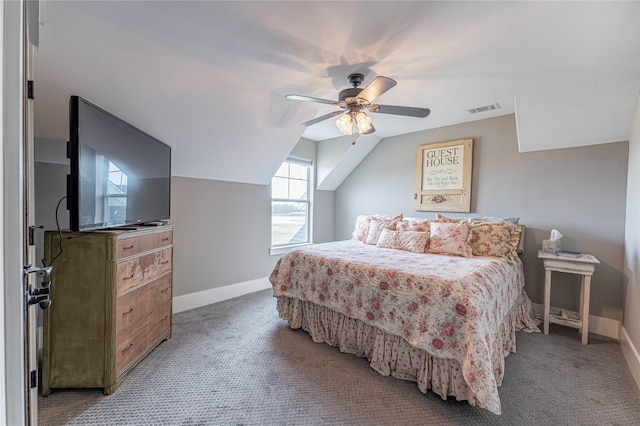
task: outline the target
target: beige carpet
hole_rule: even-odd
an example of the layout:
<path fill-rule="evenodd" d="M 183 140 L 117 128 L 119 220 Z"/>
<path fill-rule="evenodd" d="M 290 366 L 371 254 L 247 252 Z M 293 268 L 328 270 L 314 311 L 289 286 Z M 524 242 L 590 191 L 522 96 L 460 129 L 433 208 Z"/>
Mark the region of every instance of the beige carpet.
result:
<path fill-rule="evenodd" d="M 576 330 L 552 325 L 551 335 L 518 333 L 518 352 L 507 357 L 505 378 L 500 389 L 503 411 L 501 417 L 454 400 L 444 401 L 435 394 L 422 394 L 413 383 L 379 375 L 369 367 L 365 359 L 342 353 L 336 348 L 313 342 L 305 332 L 291 330 L 286 322 L 278 318 L 270 289 L 175 315 L 173 337 L 159 346 L 129 374 L 118 391 L 107 397 L 98 390 L 57 390 L 47 398 L 39 398 L 39 425 L 444 425 L 640 425 L 640 393 L 624 360 L 618 342 L 591 334 L 589 346 L 582 346 Z"/>

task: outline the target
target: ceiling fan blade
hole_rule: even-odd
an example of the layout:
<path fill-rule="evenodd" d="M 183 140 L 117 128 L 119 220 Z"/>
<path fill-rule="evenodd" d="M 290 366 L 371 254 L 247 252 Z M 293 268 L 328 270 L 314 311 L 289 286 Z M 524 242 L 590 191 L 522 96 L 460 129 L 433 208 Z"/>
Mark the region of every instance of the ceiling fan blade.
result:
<path fill-rule="evenodd" d="M 306 102 L 311 102 L 327 104 L 333 105 L 337 105 L 339 103 L 336 101 L 328 100 L 319 98 L 311 97 L 301 95 L 289 94 L 291 95 L 286 95 L 286 98 L 292 100 Z"/>
<path fill-rule="evenodd" d="M 309 126 L 320 122 L 337 115 L 344 113 L 344 110 L 339 110 L 324 115 L 311 120 L 300 124 L 302 126 Z"/>
<path fill-rule="evenodd" d="M 357 98 L 365 99 L 368 103 L 372 103 L 376 99 L 384 93 L 396 85 L 396 81 L 388 77 L 378 76 L 367 86 L 358 94 Z"/>
<path fill-rule="evenodd" d="M 398 115 L 425 118 L 430 114 L 430 109 L 426 108 L 412 107 L 401 106 L 385 105 L 380 105 L 377 104 L 373 105 L 369 105 L 366 109 L 371 112 L 378 113 Z"/>

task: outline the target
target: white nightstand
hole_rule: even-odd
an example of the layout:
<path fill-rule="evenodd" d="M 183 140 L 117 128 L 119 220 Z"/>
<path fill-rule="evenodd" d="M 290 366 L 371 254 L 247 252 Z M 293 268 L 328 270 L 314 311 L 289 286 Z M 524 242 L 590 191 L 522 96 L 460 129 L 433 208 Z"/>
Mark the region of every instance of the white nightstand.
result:
<path fill-rule="evenodd" d="M 600 263 L 598 259 L 589 254 L 582 254 L 578 257 L 570 257 L 552 254 L 538 250 L 538 258 L 543 259 L 545 271 L 544 321 L 544 334 L 548 334 L 550 322 L 572 327 L 577 328 L 582 331 L 582 344 L 588 344 L 588 331 L 589 311 L 590 291 L 591 277 L 595 270 L 595 264 Z M 581 275 L 580 304 L 578 320 L 565 315 L 550 314 L 551 274 L 554 271 Z"/>

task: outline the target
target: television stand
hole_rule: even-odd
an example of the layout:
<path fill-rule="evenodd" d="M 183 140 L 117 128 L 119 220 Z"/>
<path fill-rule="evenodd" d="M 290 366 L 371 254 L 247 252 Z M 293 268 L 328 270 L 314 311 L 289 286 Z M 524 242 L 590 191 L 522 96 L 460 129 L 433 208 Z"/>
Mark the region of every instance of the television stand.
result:
<path fill-rule="evenodd" d="M 51 274 L 51 297 L 54 302 L 43 314 L 42 396 L 46 396 L 57 388 L 102 388 L 105 395 L 113 393 L 132 369 L 158 345 L 172 336 L 173 225 L 163 227 L 139 229 L 132 231 L 106 231 L 87 234 L 63 231 L 62 239 L 57 231 L 45 231 L 44 262 L 49 265 L 62 246 L 63 248 Z"/>

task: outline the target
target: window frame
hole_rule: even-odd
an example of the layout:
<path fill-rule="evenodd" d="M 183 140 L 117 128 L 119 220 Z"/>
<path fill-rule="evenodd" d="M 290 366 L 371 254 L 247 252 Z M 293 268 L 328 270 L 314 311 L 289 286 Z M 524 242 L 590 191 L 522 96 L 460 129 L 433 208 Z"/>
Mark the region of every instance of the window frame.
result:
<path fill-rule="evenodd" d="M 275 255 L 284 253 L 294 247 L 312 244 L 313 238 L 312 228 L 313 218 L 312 205 L 313 207 L 313 162 L 308 159 L 298 157 L 288 156 L 282 163 L 280 167 L 286 163 L 302 165 L 307 167 L 307 174 L 306 178 L 307 186 L 307 195 L 306 200 L 302 200 L 289 198 L 274 198 L 272 193 L 273 179 L 277 176 L 273 175 L 270 186 L 271 192 L 270 198 L 271 214 L 270 219 L 271 223 L 270 238 L 270 254 Z M 273 243 L 273 202 L 281 202 L 306 203 L 306 216 L 305 218 L 307 230 L 306 241 L 297 243 L 277 244 Z M 292 180 L 289 176 L 287 179 Z"/>

